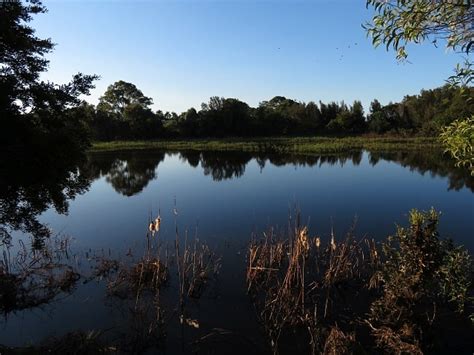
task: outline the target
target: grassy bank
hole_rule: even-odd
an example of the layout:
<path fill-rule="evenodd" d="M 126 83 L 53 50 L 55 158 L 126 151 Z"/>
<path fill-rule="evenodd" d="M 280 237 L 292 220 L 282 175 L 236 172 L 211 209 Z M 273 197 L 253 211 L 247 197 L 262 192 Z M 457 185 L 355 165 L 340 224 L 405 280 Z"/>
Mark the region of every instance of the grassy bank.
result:
<path fill-rule="evenodd" d="M 344 151 L 365 149 L 375 151 L 430 149 L 439 148 L 439 143 L 436 137 L 370 137 L 359 136 L 355 137 L 282 137 L 248 138 L 206 139 L 174 140 L 146 141 L 123 141 L 97 142 L 92 145 L 90 151 L 105 151 L 151 149 L 215 151 L 243 151 L 250 152 L 269 151 L 293 153 L 335 153 Z"/>

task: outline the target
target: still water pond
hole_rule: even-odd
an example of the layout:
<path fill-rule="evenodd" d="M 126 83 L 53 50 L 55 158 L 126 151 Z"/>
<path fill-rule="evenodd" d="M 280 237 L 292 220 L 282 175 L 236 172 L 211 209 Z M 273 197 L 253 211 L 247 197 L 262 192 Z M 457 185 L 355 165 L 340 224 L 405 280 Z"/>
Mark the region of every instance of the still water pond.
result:
<path fill-rule="evenodd" d="M 295 206 L 299 208 L 313 232 L 328 235 L 332 224 L 337 234 L 345 233 L 356 217 L 358 234 L 381 239 L 394 231 L 395 223 L 405 223 L 408 210 L 413 208 L 426 209 L 433 207 L 442 212 L 441 229 L 444 235 L 452 238 L 470 249 L 474 250 L 474 220 L 473 179 L 459 171 L 450 169 L 434 156 L 433 165 L 415 153 L 381 155 L 359 152 L 346 155 L 314 157 L 269 156 L 257 157 L 240 153 L 201 153 L 128 152 L 90 155 L 89 165 L 91 184 L 89 190 L 70 203 L 68 217 L 49 210 L 41 216 L 41 220 L 48 223 L 53 229 L 74 236 L 80 245 L 93 248 L 126 245 L 142 236 L 150 216 L 161 213 L 163 235 L 174 234 L 175 213 L 182 229 L 198 230 L 200 238 L 233 239 L 246 243 L 252 232 L 271 226 L 286 226 L 289 213 Z"/>
<path fill-rule="evenodd" d="M 464 171 L 456 169 L 438 153 L 424 152 L 390 153 L 355 152 L 328 156 L 311 156 L 239 153 L 235 152 L 194 152 L 129 151 L 90 154 L 86 162 L 79 166 L 79 176 L 83 179 L 81 188 L 70 194 L 69 206 L 59 211 L 51 206 L 44 211 L 36 209 L 38 222 L 49 227 L 57 234 L 73 236 L 71 247 L 76 255 L 87 255 L 96 251 L 111 255 L 119 255 L 144 243 L 150 217 L 161 216 L 161 239 L 173 243 L 177 227 L 179 235 L 197 236 L 208 243 L 222 259 L 218 297 L 202 301 L 200 337 L 211 329 L 228 329 L 247 338 L 257 337 L 258 326 L 245 293 L 245 249 L 252 235 L 259 235 L 271 227 L 285 234 L 290 216 L 294 216 L 296 209 L 301 211 L 302 222 L 309 225 L 310 234 L 328 238 L 332 227 L 337 238 L 342 238 L 355 222 L 355 234 L 380 240 L 394 232 L 397 224 L 406 224 L 408 210 L 415 208 L 426 210 L 432 207 L 442 212 L 440 233 L 474 251 L 474 179 Z M 51 335 L 59 336 L 77 329 L 108 329 L 121 320 L 120 312 L 111 309 L 104 298 L 102 285 L 88 283 L 79 286 L 73 294 L 41 308 L 17 312 L 0 321 L 0 344 L 17 345 L 37 342 Z M 168 353 L 187 352 L 195 334 L 190 335 L 184 346 L 178 341 L 184 334 L 168 334 Z M 13 245 L 22 235 L 22 227 L 13 232 Z"/>

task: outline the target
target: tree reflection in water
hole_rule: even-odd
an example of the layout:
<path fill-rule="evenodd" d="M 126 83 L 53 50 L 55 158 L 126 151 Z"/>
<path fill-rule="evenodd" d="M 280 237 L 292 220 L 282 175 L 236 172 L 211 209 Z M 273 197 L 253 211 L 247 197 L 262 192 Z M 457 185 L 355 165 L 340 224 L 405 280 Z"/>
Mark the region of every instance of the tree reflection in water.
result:
<path fill-rule="evenodd" d="M 179 154 L 180 160 L 187 163 L 194 168 L 201 168 L 205 176 L 209 176 L 215 181 L 219 181 L 243 177 L 246 167 L 253 158 L 263 171 L 267 163 L 280 167 L 288 165 L 306 167 L 329 165 L 338 165 L 343 166 L 349 163 L 356 167 L 362 163 L 363 151 L 350 151 L 336 154 L 314 155 L 308 155 L 291 153 L 263 152 L 259 153 L 228 151 L 190 151 L 171 152 L 170 154 Z M 165 159 L 165 152 L 155 151 L 137 151 L 133 152 L 95 153 L 89 156 L 89 165 L 87 169 L 90 173 L 90 178 L 94 179 L 104 176 L 116 191 L 126 196 L 131 196 L 140 192 L 146 187 L 149 181 L 157 178 L 157 167 Z M 466 169 L 452 167 L 452 161 L 445 157 L 438 151 L 411 151 L 409 152 L 394 152 L 390 153 L 368 152 L 369 163 L 374 166 L 381 160 L 394 162 L 419 173 L 423 175 L 428 172 L 435 176 L 448 177 L 450 189 L 458 190 L 464 187 L 474 190 L 474 180 Z"/>
<path fill-rule="evenodd" d="M 30 234 L 34 237 L 34 247 L 41 247 L 41 241 L 50 236 L 51 232 L 47 226 L 38 220 L 38 216 L 48 209 L 53 208 L 60 214 L 67 214 L 70 200 L 87 191 L 92 181 L 102 177 L 119 193 L 125 196 L 133 196 L 143 191 L 150 181 L 156 179 L 158 166 L 165 158 L 166 152 L 154 150 L 98 153 L 91 153 L 84 157 L 54 159 L 49 156 L 38 158 L 21 158 L 11 155 L 3 158 L 0 173 L 0 243 L 8 243 L 12 230 Z M 244 175 L 247 164 L 254 159 L 263 170 L 267 163 L 277 166 L 293 165 L 300 166 L 344 165 L 350 163 L 356 166 L 362 162 L 363 151 L 357 151 L 328 155 L 308 155 L 270 152 L 269 153 L 193 151 L 170 152 L 179 155 L 180 159 L 196 169 L 200 166 L 205 176 L 209 176 L 215 181 L 238 178 Z M 458 190 L 465 187 L 474 192 L 474 179 L 467 170 L 453 167 L 452 161 L 442 156 L 442 152 L 418 151 L 409 152 L 369 152 L 369 163 L 376 166 L 381 160 L 393 162 L 422 174 L 429 173 L 434 176 L 440 176 L 448 179 L 450 189 Z"/>
<path fill-rule="evenodd" d="M 132 152 L 112 152 L 96 154 L 90 154 L 87 164 L 82 169 L 83 173 L 88 175 L 92 179 L 96 179 L 101 177 L 105 177 L 106 181 L 111 184 L 115 191 L 125 196 L 132 196 L 141 192 L 148 184 L 152 180 L 157 179 L 157 166 L 165 159 L 165 153 L 161 151 Z"/>
<path fill-rule="evenodd" d="M 381 160 L 394 162 L 404 167 L 423 175 L 427 173 L 431 174 L 432 177 L 437 176 L 445 178 L 449 181 L 449 190 L 453 190 L 457 191 L 465 187 L 474 192 L 474 178 L 467 169 L 459 168 L 454 167 L 454 162 L 439 151 L 429 152 L 431 151 L 420 151 L 418 152 L 394 152 L 372 153 L 369 156 L 370 163 L 374 166 Z"/>
<path fill-rule="evenodd" d="M 38 152 L 20 156 L 12 154 L 2 157 L 2 166 L 0 170 L 0 244 L 9 244 L 12 231 L 18 231 L 29 234 L 33 237 L 33 247 L 38 249 L 43 245 L 43 241 L 51 235 L 50 228 L 38 220 L 38 216 L 48 209 L 53 208 L 60 214 L 67 214 L 70 200 L 87 191 L 90 184 L 89 177 L 79 173 L 78 164 L 86 158 L 82 156 L 68 157 L 64 154 L 59 158 L 54 155 L 44 154 L 40 156 Z"/>

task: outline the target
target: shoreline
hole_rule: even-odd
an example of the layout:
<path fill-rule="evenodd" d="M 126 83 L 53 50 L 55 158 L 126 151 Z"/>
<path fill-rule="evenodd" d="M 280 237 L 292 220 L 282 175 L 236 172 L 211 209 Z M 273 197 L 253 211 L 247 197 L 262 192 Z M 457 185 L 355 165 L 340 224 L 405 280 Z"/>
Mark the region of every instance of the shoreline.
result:
<path fill-rule="evenodd" d="M 335 153 L 354 150 L 389 151 L 397 150 L 406 151 L 425 149 L 441 149 L 441 145 L 437 137 L 370 137 L 360 136 L 338 137 L 322 137 L 276 137 L 240 138 L 236 137 L 230 138 L 192 139 L 187 140 L 181 139 L 152 140 L 148 141 L 140 140 L 122 140 L 103 142 L 94 142 L 87 152 L 92 152 L 157 149 L 178 150 L 221 151 L 264 152 L 309 154 L 310 153 Z"/>

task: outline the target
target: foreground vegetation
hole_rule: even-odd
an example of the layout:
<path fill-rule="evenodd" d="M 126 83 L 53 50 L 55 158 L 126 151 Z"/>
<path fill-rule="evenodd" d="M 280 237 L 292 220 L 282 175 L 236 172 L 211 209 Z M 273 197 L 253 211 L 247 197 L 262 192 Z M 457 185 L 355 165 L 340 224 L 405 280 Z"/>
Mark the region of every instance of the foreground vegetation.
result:
<path fill-rule="evenodd" d="M 150 221 L 145 240 L 144 251 L 130 249 L 124 258 L 113 258 L 103 253 L 86 253 L 85 258 L 74 256 L 75 261 L 70 259 L 69 239 L 61 237 L 50 238 L 41 250 L 29 250 L 21 242 L 22 250 L 12 254 L 12 244 L 0 244 L 3 250 L 3 257 L 0 261 L 0 314 L 7 318 L 10 314 L 25 310 L 37 309 L 73 293 L 82 284 L 97 282 L 105 284 L 106 299 L 122 313 L 120 326 L 109 329 L 85 331 L 81 330 L 68 333 L 64 336 L 47 338 L 39 344 L 22 347 L 7 347 L 0 344 L 0 353 L 51 353 L 55 354 L 142 353 L 151 349 L 162 349 L 166 338 L 166 329 L 173 323 L 185 327 L 198 329 L 200 325 L 196 318 L 197 308 L 200 299 L 216 281 L 219 273 L 221 261 L 207 245 L 196 238 L 188 240 L 187 232 L 184 236 L 179 234 L 177 228 L 173 247 L 164 244 L 160 236 L 161 216 Z M 89 268 L 81 268 L 76 261 L 85 262 Z"/>
<path fill-rule="evenodd" d="M 380 245 L 369 239 L 357 240 L 350 232 L 344 240 L 337 242 L 332 232 L 329 243 L 323 243 L 318 235 L 310 238 L 307 227 L 300 226 L 297 218 L 288 238 L 280 238 L 270 232 L 261 240 L 255 240 L 249 245 L 247 275 L 248 292 L 254 303 L 260 320 L 274 354 L 284 352 L 320 354 L 384 353 L 397 354 L 447 353 L 448 349 L 463 351 L 472 334 L 474 320 L 472 292 L 472 259 L 466 251 L 441 238 L 437 232 L 439 215 L 435 210 L 424 212 L 411 210 L 408 228 L 398 227 L 395 235 L 389 237 Z"/>
<path fill-rule="evenodd" d="M 396 233 L 380 243 L 368 238 L 357 239 L 350 230 L 345 238 L 338 238 L 332 231 L 328 239 L 310 235 L 307 227 L 300 224 L 299 214 L 289 220 L 288 235 L 277 235 L 271 229 L 260 238 L 251 239 L 247 249 L 246 290 L 252 302 L 265 337 L 260 340 L 268 346 L 258 352 L 320 354 L 380 353 L 403 354 L 443 353 L 454 350 L 459 353 L 473 348 L 472 333 L 474 329 L 473 277 L 472 258 L 467 251 L 442 238 L 438 232 L 439 213 L 434 210 L 424 212 L 412 210 L 409 215 L 409 226 L 397 228 Z M 107 297 L 123 311 L 122 326 L 114 329 L 102 330 L 72 332 L 63 337 L 47 339 L 40 344 L 17 348 L 0 346 L 0 351 L 11 353 L 38 352 L 61 353 L 101 352 L 110 353 L 140 353 L 155 349 L 164 349 L 168 332 L 175 326 L 190 329 L 201 329 L 199 299 L 218 281 L 220 265 L 226 261 L 217 257 L 206 244 L 178 234 L 177 226 L 174 246 L 170 248 L 163 244 L 160 229 L 162 221 L 160 216 L 150 221 L 143 254 L 129 250 L 126 260 L 113 259 L 103 254 L 86 256 L 93 272 L 86 273 L 66 264 L 68 245 L 66 239 L 45 245 L 42 251 L 20 250 L 17 258 L 10 254 L 10 248 L 6 247 L 0 269 L 0 312 L 6 315 L 23 309 L 34 309 L 73 292 L 79 283 L 104 282 Z M 215 338 L 229 336 L 229 331 L 212 329 L 210 333 L 193 342 L 197 346 Z"/>
<path fill-rule="evenodd" d="M 355 136 L 353 137 L 286 137 L 252 138 L 209 139 L 142 141 L 127 141 L 95 142 L 91 147 L 90 151 L 104 151 L 150 149 L 184 150 L 217 151 L 265 152 L 269 151 L 291 153 L 335 153 L 353 150 L 390 151 L 397 150 L 402 151 L 422 149 L 436 149 L 441 147 L 436 137 L 385 137 Z"/>
<path fill-rule="evenodd" d="M 457 120 L 453 122 L 443 130 L 440 137 L 445 147 L 445 151 L 450 153 L 457 161 L 456 165 L 462 167 L 468 168 L 474 177 L 474 115 L 469 118 L 464 120 Z"/>

